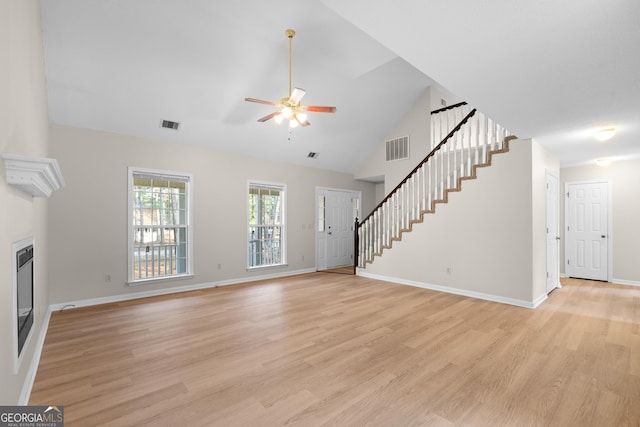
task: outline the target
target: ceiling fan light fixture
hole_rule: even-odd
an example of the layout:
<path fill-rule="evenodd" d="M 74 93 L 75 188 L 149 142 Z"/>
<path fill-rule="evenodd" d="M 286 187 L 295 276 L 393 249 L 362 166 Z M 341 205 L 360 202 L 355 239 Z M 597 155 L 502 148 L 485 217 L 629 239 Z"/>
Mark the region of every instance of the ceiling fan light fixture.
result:
<path fill-rule="evenodd" d="M 336 113 L 336 107 L 322 106 L 310 106 L 302 105 L 300 102 L 306 91 L 298 87 L 293 88 L 292 83 L 292 40 L 295 35 L 295 30 L 288 29 L 284 32 L 289 40 L 289 89 L 288 96 L 281 98 L 279 102 L 274 102 L 253 98 L 245 98 L 245 101 L 268 105 L 278 108 L 278 110 L 257 120 L 260 122 L 264 122 L 273 118 L 277 124 L 281 124 L 285 119 L 289 120 L 289 129 L 299 126 L 306 127 L 310 125 L 308 119 L 307 111 L 315 112 L 332 113 Z"/>
<path fill-rule="evenodd" d="M 595 138 L 599 141 L 606 141 L 612 138 L 615 134 L 615 128 L 611 127 L 611 128 L 602 129 L 595 132 Z"/>

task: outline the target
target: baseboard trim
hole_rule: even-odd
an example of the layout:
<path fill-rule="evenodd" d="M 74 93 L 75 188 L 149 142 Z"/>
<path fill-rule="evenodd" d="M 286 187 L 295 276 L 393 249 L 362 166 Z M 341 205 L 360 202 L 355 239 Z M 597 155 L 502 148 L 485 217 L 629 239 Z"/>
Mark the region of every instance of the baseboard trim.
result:
<path fill-rule="evenodd" d="M 489 294 L 449 287 L 438 285 L 402 279 L 374 274 L 368 273 L 358 268 L 357 275 L 364 277 L 380 280 L 437 291 L 500 303 L 526 308 L 534 309 L 547 299 L 546 294 L 540 296 L 533 301 L 529 301 L 516 299 Z"/>
<path fill-rule="evenodd" d="M 316 268 L 292 271 L 232 279 L 213 282 L 207 282 L 199 284 L 167 288 L 116 295 L 106 297 L 92 298 L 61 303 L 51 304 L 50 309 L 51 312 L 60 310 L 84 307 L 143 298 L 197 290 L 247 283 L 258 281 L 291 276 L 316 272 Z"/>
<path fill-rule="evenodd" d="M 28 405 L 32 389 L 35 379 L 47 331 L 48 331 L 49 322 L 51 315 L 51 308 L 48 307 L 41 327 L 35 347 L 34 353 L 32 357 L 18 401 L 18 405 L 24 406 Z"/>
<path fill-rule="evenodd" d="M 640 286 L 640 282 L 636 281 L 632 281 L 620 279 L 614 279 L 616 278 L 612 279 L 611 283 L 616 284 L 626 285 L 633 286 Z"/>

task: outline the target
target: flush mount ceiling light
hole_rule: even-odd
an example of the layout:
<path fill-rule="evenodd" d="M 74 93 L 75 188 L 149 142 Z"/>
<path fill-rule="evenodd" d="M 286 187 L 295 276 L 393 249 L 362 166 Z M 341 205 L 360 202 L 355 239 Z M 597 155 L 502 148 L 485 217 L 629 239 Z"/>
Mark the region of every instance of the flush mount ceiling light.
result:
<path fill-rule="evenodd" d="M 597 159 L 595 162 L 597 166 L 601 167 L 605 167 L 609 166 L 612 162 L 611 159 L 601 158 L 603 159 Z"/>
<path fill-rule="evenodd" d="M 307 106 L 300 104 L 300 101 L 305 94 L 305 90 L 297 87 L 292 89 L 292 40 L 295 35 L 295 31 L 291 29 L 287 29 L 285 33 L 289 40 L 289 95 L 285 97 L 281 98 L 279 102 L 274 102 L 251 98 L 245 98 L 245 101 L 270 105 L 278 108 L 278 110 L 257 120 L 260 122 L 264 122 L 273 118 L 276 123 L 281 124 L 285 119 L 289 122 L 289 127 L 293 128 L 299 125 L 305 127 L 310 124 L 307 118 L 307 112 L 315 112 L 334 113 L 337 107 L 321 106 Z"/>
<path fill-rule="evenodd" d="M 611 128 L 602 129 L 595 132 L 595 138 L 599 141 L 605 141 L 611 139 L 615 134 L 615 128 L 611 127 Z"/>

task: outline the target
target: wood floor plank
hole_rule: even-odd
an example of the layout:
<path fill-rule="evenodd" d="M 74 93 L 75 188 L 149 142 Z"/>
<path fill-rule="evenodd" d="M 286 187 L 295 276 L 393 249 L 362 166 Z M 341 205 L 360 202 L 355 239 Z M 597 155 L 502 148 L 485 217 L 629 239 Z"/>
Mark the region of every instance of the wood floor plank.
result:
<path fill-rule="evenodd" d="M 129 426 L 152 425 L 226 426 L 265 425 L 319 426 L 323 425 L 562 426 L 640 425 L 640 288 L 567 278 L 536 311 L 344 274 L 315 273 L 304 275 L 56 312 L 52 315 L 32 393 L 30 405 L 64 405 L 66 426 Z"/>

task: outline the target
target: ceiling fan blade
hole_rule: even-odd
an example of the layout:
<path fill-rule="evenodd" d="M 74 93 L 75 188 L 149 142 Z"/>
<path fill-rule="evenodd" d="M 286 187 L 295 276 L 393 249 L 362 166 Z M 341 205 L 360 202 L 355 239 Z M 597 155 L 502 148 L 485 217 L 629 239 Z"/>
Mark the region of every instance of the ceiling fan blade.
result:
<path fill-rule="evenodd" d="M 263 104 L 274 106 L 277 106 L 277 104 L 273 102 L 269 101 L 262 100 L 253 98 L 245 98 L 245 101 Z"/>
<path fill-rule="evenodd" d="M 310 112 L 318 112 L 331 113 L 335 113 L 337 109 L 335 108 L 337 107 L 327 106 L 305 106 L 306 110 Z"/>
<path fill-rule="evenodd" d="M 299 104 L 300 101 L 305 94 L 306 92 L 305 90 L 297 87 L 295 88 L 294 88 L 289 99 L 289 103 L 295 105 Z"/>
<path fill-rule="evenodd" d="M 306 127 L 310 125 L 310 122 L 307 120 L 301 121 L 297 114 L 295 116 L 296 121 L 303 127 Z"/>
<path fill-rule="evenodd" d="M 277 111 L 270 114 L 259 119 L 258 118 L 258 122 L 265 122 L 276 116 L 280 115 L 282 113 L 279 111 Z"/>

